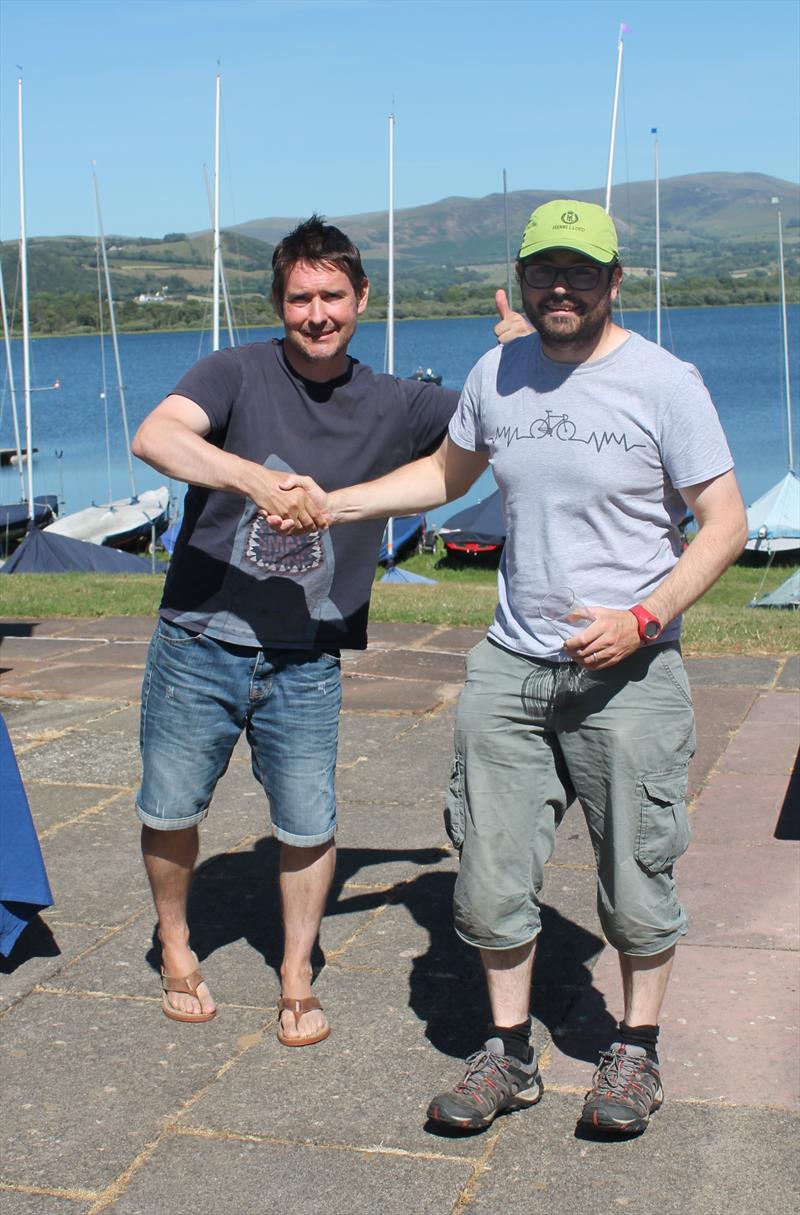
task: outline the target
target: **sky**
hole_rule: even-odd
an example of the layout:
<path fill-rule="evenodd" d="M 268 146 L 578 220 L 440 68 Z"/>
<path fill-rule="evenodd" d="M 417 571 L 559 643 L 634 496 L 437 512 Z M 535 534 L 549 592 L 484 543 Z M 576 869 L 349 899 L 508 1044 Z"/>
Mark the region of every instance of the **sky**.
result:
<path fill-rule="evenodd" d="M 0 0 L 0 239 L 17 239 L 19 227 L 17 184 L 17 78 L 22 67 L 27 231 L 30 236 L 96 233 L 90 169 L 95 160 L 106 233 L 152 236 L 210 226 L 203 166 L 213 164 L 214 79 L 219 61 L 222 86 L 221 217 L 223 226 L 267 216 L 303 217 L 315 210 L 332 218 L 386 209 L 387 116 L 395 113 L 395 206 L 412 207 L 454 195 L 479 197 L 500 191 L 505 168 L 509 190 L 538 188 L 566 193 L 605 185 L 619 26 L 626 23 L 614 182 L 653 176 L 652 126 L 659 129 L 661 178 L 706 171 L 756 171 L 796 182 L 800 176 L 800 5 L 794 0 L 393 0 Z"/>

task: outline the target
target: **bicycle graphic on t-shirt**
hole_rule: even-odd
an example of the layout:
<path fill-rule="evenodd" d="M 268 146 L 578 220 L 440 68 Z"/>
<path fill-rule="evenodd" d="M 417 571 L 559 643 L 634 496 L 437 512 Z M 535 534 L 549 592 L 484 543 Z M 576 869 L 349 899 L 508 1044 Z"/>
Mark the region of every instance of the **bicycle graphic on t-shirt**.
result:
<path fill-rule="evenodd" d="M 568 417 L 567 413 L 556 414 L 547 409 L 545 418 L 538 418 L 533 420 L 530 425 L 530 437 L 535 438 L 554 437 L 562 441 L 570 441 L 576 435 L 576 426 Z"/>

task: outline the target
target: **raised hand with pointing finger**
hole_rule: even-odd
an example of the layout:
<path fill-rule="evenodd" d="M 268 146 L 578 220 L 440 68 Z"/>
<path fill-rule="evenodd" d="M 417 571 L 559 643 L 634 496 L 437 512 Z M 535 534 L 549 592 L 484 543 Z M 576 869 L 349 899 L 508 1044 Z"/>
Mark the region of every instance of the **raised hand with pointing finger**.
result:
<path fill-rule="evenodd" d="M 533 328 L 526 317 L 511 308 L 504 290 L 500 289 L 496 292 L 495 301 L 500 320 L 494 329 L 495 334 L 499 343 L 504 344 L 529 334 L 533 332 Z"/>

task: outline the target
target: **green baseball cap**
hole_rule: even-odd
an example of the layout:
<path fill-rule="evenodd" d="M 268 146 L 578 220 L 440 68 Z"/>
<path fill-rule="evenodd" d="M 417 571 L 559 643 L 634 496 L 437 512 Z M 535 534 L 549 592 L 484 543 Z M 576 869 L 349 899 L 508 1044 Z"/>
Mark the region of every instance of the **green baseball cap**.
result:
<path fill-rule="evenodd" d="M 603 208 L 598 205 L 562 198 L 545 204 L 533 211 L 526 226 L 518 257 L 522 259 L 538 253 L 556 249 L 573 250 L 605 266 L 618 258 L 618 240 L 615 227 L 610 217 Z"/>

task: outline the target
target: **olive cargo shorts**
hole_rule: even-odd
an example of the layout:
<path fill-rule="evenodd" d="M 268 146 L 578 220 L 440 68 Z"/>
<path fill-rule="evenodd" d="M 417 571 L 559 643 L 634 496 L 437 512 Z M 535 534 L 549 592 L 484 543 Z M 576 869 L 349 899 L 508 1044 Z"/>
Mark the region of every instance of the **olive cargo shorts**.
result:
<path fill-rule="evenodd" d="M 510 949 L 532 940 L 541 929 L 539 897 L 559 822 L 576 795 L 583 809 L 596 858 L 598 914 L 607 939 L 619 952 L 652 956 L 672 946 L 687 929 L 687 917 L 677 898 L 672 867 L 688 846 L 690 834 L 686 805 L 688 766 L 695 744 L 694 718 L 688 683 L 677 643 L 641 649 L 618 665 L 597 671 L 523 657 L 484 640 L 468 654 L 465 687 L 459 703 L 455 733 L 455 760 L 445 815 L 448 834 L 462 856 L 454 894 L 455 930 L 468 944 L 491 949 Z"/>

